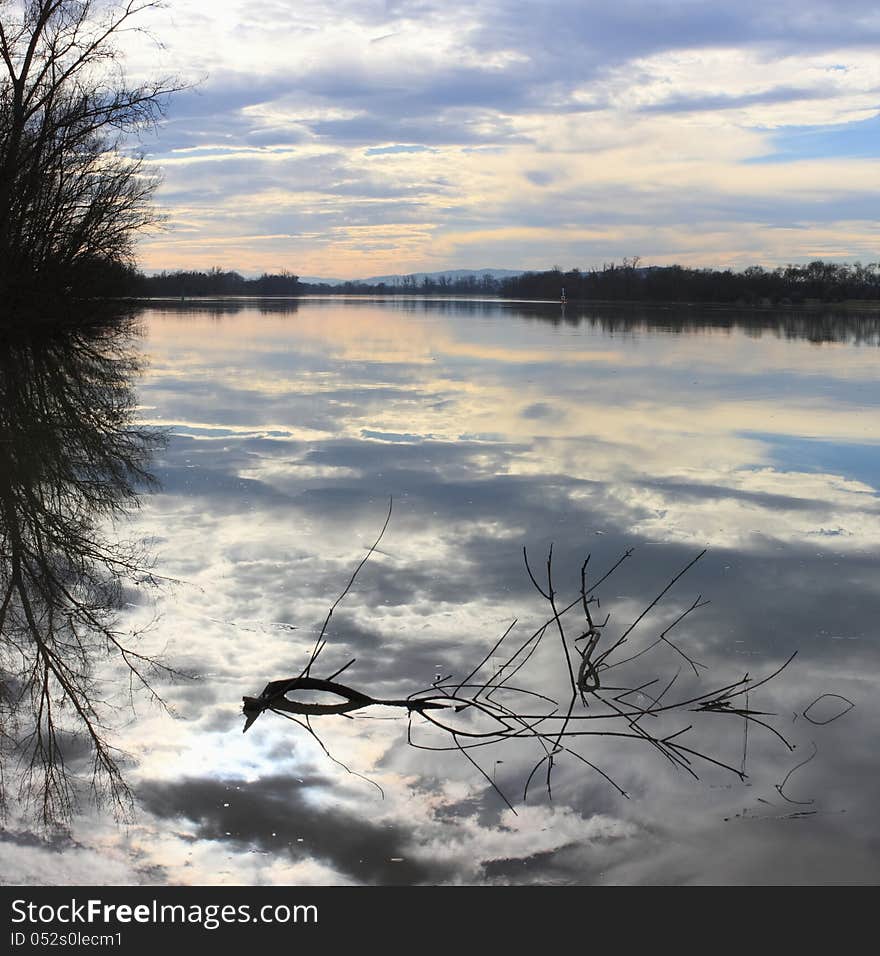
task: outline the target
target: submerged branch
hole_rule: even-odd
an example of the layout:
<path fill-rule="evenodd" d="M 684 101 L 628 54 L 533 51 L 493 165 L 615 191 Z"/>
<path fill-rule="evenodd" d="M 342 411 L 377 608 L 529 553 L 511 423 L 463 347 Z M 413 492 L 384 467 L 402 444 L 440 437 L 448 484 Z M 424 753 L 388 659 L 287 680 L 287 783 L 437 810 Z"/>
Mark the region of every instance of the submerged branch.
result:
<path fill-rule="evenodd" d="M 633 638 L 636 628 L 704 554 L 703 550 L 683 566 L 629 624 L 602 648 L 612 615 L 597 623 L 592 607 L 600 604 L 595 592 L 633 552 L 630 548 L 591 586 L 587 578 L 588 556 L 582 565 L 579 595 L 560 608 L 553 580 L 553 552 L 551 547 L 546 564 L 546 584 L 539 583 L 523 550 L 526 574 L 549 608 L 549 617 L 523 640 L 513 638 L 515 619 L 462 680 L 448 675 L 402 698 L 379 698 L 334 679 L 355 663 L 354 658 L 324 679 L 309 674 L 325 645 L 328 621 L 388 529 L 391 505 L 381 532 L 330 609 L 301 675 L 268 683 L 259 696 L 242 698 L 246 732 L 265 710 L 295 720 L 294 714 L 305 717 L 308 731 L 322 746 L 310 718 L 346 716 L 376 705 L 401 709 L 408 716 L 407 743 L 420 750 L 460 752 L 513 812 L 515 805 L 471 752 L 500 745 L 536 746 L 541 753 L 524 783 L 522 798 L 526 801 L 534 776 L 544 767 L 544 790 L 552 800 L 552 775 L 560 758 L 572 757 L 599 775 L 626 798 L 630 795 L 608 772 L 575 748 L 597 737 L 650 746 L 673 767 L 697 779 L 700 762 L 745 780 L 745 767 L 736 767 L 689 740 L 695 732 L 694 714 L 724 715 L 763 728 L 790 750 L 792 746 L 768 719 L 774 716 L 749 706 L 747 695 L 776 677 L 790 664 L 795 654 L 759 680 L 749 676 L 699 692 L 672 693 L 679 674 L 673 674 L 654 697 L 645 692 L 662 680 L 655 675 L 608 687 L 606 676 L 610 671 L 668 649 L 686 663 L 698 680 L 707 667 L 667 635 L 707 602 L 700 595 L 674 617 L 659 635 L 625 658 L 616 653 Z M 526 668 L 541 645 L 549 627 L 559 633 L 562 671 L 569 689 L 565 704 L 522 679 Z M 446 736 L 448 743 L 417 740 L 414 733 L 418 726 Z M 579 606 L 583 618 L 576 637 L 571 638 L 571 612 Z M 318 691 L 334 697 L 333 701 L 313 702 L 302 695 Z M 503 663 L 486 666 L 500 654 Z M 690 720 L 673 723 L 678 716 Z"/>

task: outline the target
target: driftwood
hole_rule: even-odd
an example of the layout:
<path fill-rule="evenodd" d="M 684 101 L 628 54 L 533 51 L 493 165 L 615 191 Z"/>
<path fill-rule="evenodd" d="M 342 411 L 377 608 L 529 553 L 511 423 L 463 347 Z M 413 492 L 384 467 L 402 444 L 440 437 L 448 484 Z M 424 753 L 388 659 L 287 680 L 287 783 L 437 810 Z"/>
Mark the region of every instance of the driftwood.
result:
<path fill-rule="evenodd" d="M 328 756 L 332 756 L 310 722 L 314 717 L 345 716 L 376 704 L 406 710 L 409 745 L 431 751 L 459 751 L 513 811 L 513 804 L 473 754 L 491 745 L 538 746 L 537 759 L 523 786 L 522 799 L 527 799 L 531 783 L 542 769 L 545 792 L 552 798 L 552 776 L 559 759 L 573 758 L 601 776 L 626 798 L 625 789 L 577 748 L 595 737 L 610 737 L 651 747 L 673 767 L 698 779 L 697 766 L 706 763 L 745 780 L 745 751 L 739 768 L 685 742 L 697 719 L 694 715 L 722 715 L 764 728 L 789 751 L 795 748 L 771 722 L 775 715 L 750 707 L 748 695 L 774 678 L 791 663 L 794 654 L 767 676 L 755 680 L 747 673 L 737 680 L 701 691 L 672 694 L 681 671 L 668 679 L 642 674 L 638 680 L 615 683 L 616 669 L 654 652 L 671 651 L 700 679 L 705 668 L 669 637 L 670 632 L 693 612 L 706 604 L 700 595 L 653 639 L 629 653 L 634 629 L 703 555 L 703 551 L 681 568 L 627 627 L 622 627 L 616 638 L 608 640 L 610 613 L 599 622 L 597 589 L 634 553 L 630 548 L 592 584 L 588 579 L 589 555 L 581 567 L 579 594 L 561 608 L 554 588 L 552 546 L 546 562 L 546 581 L 540 582 L 532 571 L 524 548 L 525 569 L 534 586 L 550 606 L 551 615 L 525 639 L 514 639 L 515 620 L 465 678 L 456 681 L 450 674 L 402 699 L 377 698 L 335 680 L 356 661 L 351 660 L 324 679 L 312 677 L 310 672 L 326 645 L 325 636 L 332 614 L 383 537 L 391 516 L 390 506 L 382 531 L 329 611 L 305 667 L 298 676 L 268 683 L 259 697 L 243 697 L 246 731 L 265 710 L 294 721 L 313 737 Z M 569 687 L 568 699 L 560 701 L 529 686 L 526 667 L 549 634 L 558 638 Z M 296 695 L 316 691 L 336 695 L 338 702 L 314 702 Z M 416 739 L 421 729 L 441 730 L 446 742 Z M 581 621 L 576 637 L 571 637 L 573 611 Z"/>
<path fill-rule="evenodd" d="M 247 718 L 243 731 L 247 731 L 260 714 L 267 710 L 313 716 L 342 715 L 372 705 L 379 705 L 404 708 L 410 711 L 421 711 L 445 707 L 449 704 L 417 699 L 383 699 L 371 697 L 361 692 L 332 680 L 300 676 L 272 682 L 266 685 L 259 697 L 243 697 L 243 712 Z M 324 691 L 344 698 L 343 702 L 336 704 L 297 702 L 289 700 L 286 694 L 304 691 Z"/>

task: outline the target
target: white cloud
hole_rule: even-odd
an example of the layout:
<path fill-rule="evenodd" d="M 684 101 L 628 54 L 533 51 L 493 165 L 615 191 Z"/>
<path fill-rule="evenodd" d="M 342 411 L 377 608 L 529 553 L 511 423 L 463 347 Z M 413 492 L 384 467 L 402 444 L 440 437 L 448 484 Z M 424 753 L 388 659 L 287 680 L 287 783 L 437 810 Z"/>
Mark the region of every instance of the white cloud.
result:
<path fill-rule="evenodd" d="M 589 5 L 552 2 L 536 22 L 517 3 L 356 5 L 223 3 L 208 17 L 190 0 L 156 16 L 155 28 L 168 45 L 160 59 L 205 79 L 197 94 L 181 94 L 155 144 L 173 231 L 141 246 L 148 267 L 221 265 L 253 270 L 286 266 L 302 273 L 360 275 L 492 263 L 524 267 L 548 267 L 552 258 L 581 267 L 635 252 L 653 261 L 716 264 L 773 263 L 816 256 L 856 258 L 870 253 L 874 216 L 851 215 L 874 195 L 875 161 L 847 158 L 845 141 L 825 158 L 799 162 L 797 151 L 775 164 L 748 164 L 777 150 L 770 132 L 792 126 L 842 126 L 878 115 L 875 13 L 860 6 L 845 17 L 819 1 L 770 14 L 763 8 L 675 4 L 660 23 L 638 3 Z M 155 51 L 135 42 L 130 51 L 135 71 L 157 68 Z M 368 154 L 396 144 L 431 147 L 420 152 Z M 557 237 L 548 248 L 539 231 L 552 221 Z M 799 226 L 780 237 L 779 223 Z M 502 148 L 489 152 L 472 150 L 478 144 Z"/>

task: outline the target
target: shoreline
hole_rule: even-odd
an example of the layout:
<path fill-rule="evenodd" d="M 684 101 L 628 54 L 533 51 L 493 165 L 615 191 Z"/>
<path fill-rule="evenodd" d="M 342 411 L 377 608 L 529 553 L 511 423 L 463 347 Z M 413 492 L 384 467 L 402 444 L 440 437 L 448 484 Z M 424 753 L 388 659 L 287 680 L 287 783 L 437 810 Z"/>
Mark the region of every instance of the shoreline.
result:
<path fill-rule="evenodd" d="M 120 301 L 142 303 L 165 303 L 259 301 L 328 301 L 341 300 L 386 301 L 483 302 L 558 306 L 562 312 L 573 306 L 581 308 L 619 308 L 623 309 L 644 308 L 668 311 L 673 309 L 764 312 L 817 312 L 826 311 L 852 313 L 880 313 L 880 300 L 859 299 L 836 301 L 806 300 L 802 302 L 763 303 L 701 301 L 597 299 L 567 299 L 564 303 L 554 299 L 492 296 L 419 294 L 411 293 L 364 292 L 360 293 L 307 293 L 296 295 L 197 295 L 175 296 L 140 296 L 120 297 Z"/>

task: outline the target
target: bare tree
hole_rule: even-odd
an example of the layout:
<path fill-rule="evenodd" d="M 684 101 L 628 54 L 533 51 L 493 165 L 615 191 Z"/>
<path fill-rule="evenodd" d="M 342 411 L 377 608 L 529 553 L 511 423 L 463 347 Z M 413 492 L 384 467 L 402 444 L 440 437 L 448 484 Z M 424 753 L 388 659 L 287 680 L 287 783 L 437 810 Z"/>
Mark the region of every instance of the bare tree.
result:
<path fill-rule="evenodd" d="M 170 78 L 137 84 L 128 84 L 115 40 L 121 32 L 136 28 L 138 14 L 159 5 L 153 0 L 126 0 L 108 5 L 87 0 L 0 0 L 0 296 L 32 296 L 37 292 L 83 293 L 103 270 L 130 264 L 135 234 L 158 220 L 150 201 L 157 183 L 140 158 L 123 150 L 124 138 L 154 124 L 163 113 L 168 94 L 181 86 Z"/>
<path fill-rule="evenodd" d="M 107 798 L 117 811 L 125 812 L 131 800 L 120 767 L 120 753 L 111 745 L 108 718 L 115 710 L 104 697 L 114 687 L 100 682 L 96 670 L 105 659 L 115 659 L 130 679 L 130 693 L 139 685 L 158 701 L 152 682 L 155 674 L 171 670 L 139 650 L 136 641 L 116 624 L 125 586 L 154 582 L 144 545 L 109 538 L 104 523 L 133 506 L 140 488 L 149 482 L 148 459 L 164 435 L 132 426 L 134 396 L 129 383 L 138 366 L 129 348 L 130 330 L 115 317 L 112 324 L 54 334 L 47 340 L 11 339 L 0 352 L 0 773 L 0 779 L 19 782 L 14 794 L 47 824 L 68 816 L 76 803 L 84 753 L 92 765 L 85 775 L 98 802 Z"/>

